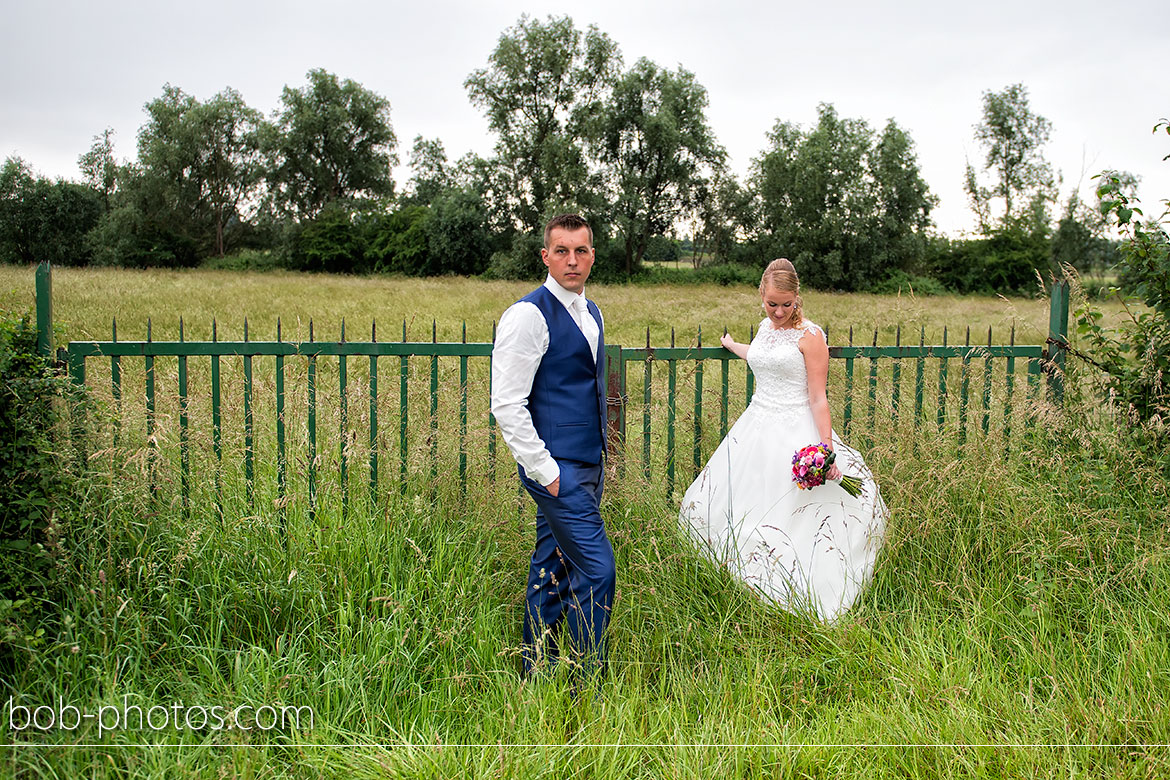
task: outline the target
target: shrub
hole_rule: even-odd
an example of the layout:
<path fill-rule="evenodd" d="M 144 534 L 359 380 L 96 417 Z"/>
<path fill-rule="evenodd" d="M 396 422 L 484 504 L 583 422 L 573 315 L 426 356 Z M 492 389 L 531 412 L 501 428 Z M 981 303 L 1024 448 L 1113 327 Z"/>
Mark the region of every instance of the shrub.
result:
<path fill-rule="evenodd" d="M 44 605 L 56 595 L 60 583 L 54 573 L 55 555 L 60 538 L 64 503 L 69 494 L 70 482 L 65 462 L 57 446 L 61 433 L 61 408 L 67 384 L 36 351 L 36 331 L 26 317 L 19 319 L 0 313 L 0 440 L 5 443 L 0 452 L 0 644 L 7 646 L 17 640 L 36 636 L 26 628 L 35 622 Z"/>
<path fill-rule="evenodd" d="M 243 249 L 221 257 L 210 257 L 201 262 L 201 268 L 216 270 L 251 271 L 269 271 L 280 267 L 279 256 L 274 250 L 250 249 Z"/>
<path fill-rule="evenodd" d="M 1036 293 L 1036 274 L 1049 269 L 1051 252 L 1050 240 L 1042 233 L 1028 231 L 1015 226 L 997 230 L 985 238 L 952 242 L 942 241 L 933 246 L 930 261 L 930 275 L 948 289 L 964 294 L 973 293 L 1032 294 Z"/>
<path fill-rule="evenodd" d="M 701 266 L 693 272 L 693 280 L 700 282 L 715 283 L 724 286 L 731 286 L 744 285 L 755 287 L 759 285 L 763 268 L 730 263 Z"/>
<path fill-rule="evenodd" d="M 371 218 L 366 226 L 368 259 L 373 270 L 381 272 L 395 272 L 413 276 L 421 276 L 430 274 L 431 257 L 428 245 L 428 223 L 431 217 L 430 208 L 413 204 L 392 213 Z"/>
<path fill-rule="evenodd" d="M 454 188 L 440 193 L 431 203 L 429 217 L 424 224 L 429 260 L 425 273 L 471 275 L 482 273 L 488 267 L 493 240 L 487 226 L 487 218 L 481 195 L 468 189 Z"/>
<path fill-rule="evenodd" d="M 514 236 L 511 247 L 507 250 L 497 252 L 492 255 L 484 276 L 491 279 L 530 280 L 543 279 L 547 272 L 539 254 L 543 244 L 543 237 L 524 233 L 519 233 Z M 598 258 L 590 277 L 595 281 L 604 281 L 596 272 L 605 268 L 599 251 Z"/>
<path fill-rule="evenodd" d="M 366 271 L 366 248 L 361 233 L 354 224 L 353 214 L 344 206 L 325 208 L 317 217 L 301 226 L 292 237 L 290 264 L 293 268 L 300 270 L 353 273 Z"/>
<path fill-rule="evenodd" d="M 907 272 L 897 269 L 883 280 L 872 287 L 869 291 L 878 294 L 888 294 L 911 293 L 930 296 L 946 294 L 947 291 L 942 284 L 935 279 L 906 273 Z"/>
<path fill-rule="evenodd" d="M 1128 317 L 1115 332 L 1101 327 L 1102 313 L 1086 301 L 1077 311 L 1077 331 L 1087 340 L 1090 357 L 1106 374 L 1108 390 L 1124 404 L 1131 420 L 1142 425 L 1157 438 L 1163 438 L 1170 413 L 1170 305 L 1170 237 L 1167 233 L 1165 221 L 1170 215 L 1170 209 L 1157 221 L 1134 217 L 1142 212 L 1121 191 L 1116 177 L 1109 177 L 1097 188 L 1104 212 L 1115 216 L 1125 238 L 1120 249 L 1122 260 L 1120 267 L 1122 284 L 1135 295 L 1122 299 Z M 1158 124 L 1170 133 L 1170 123 Z"/>

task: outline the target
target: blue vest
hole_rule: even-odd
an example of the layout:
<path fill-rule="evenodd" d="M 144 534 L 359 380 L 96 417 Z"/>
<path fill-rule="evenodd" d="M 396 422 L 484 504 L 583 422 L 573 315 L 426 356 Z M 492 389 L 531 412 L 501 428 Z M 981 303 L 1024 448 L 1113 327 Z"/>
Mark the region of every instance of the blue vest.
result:
<path fill-rule="evenodd" d="M 535 305 L 544 317 L 549 333 L 549 347 L 536 372 L 527 405 L 535 429 L 553 457 L 593 464 L 601 463 L 604 449 L 606 410 L 604 337 L 600 312 L 592 301 L 588 301 L 588 311 L 597 323 L 599 332 L 596 360 L 590 355 L 588 341 L 566 307 L 546 287 L 542 286 L 521 299 Z"/>

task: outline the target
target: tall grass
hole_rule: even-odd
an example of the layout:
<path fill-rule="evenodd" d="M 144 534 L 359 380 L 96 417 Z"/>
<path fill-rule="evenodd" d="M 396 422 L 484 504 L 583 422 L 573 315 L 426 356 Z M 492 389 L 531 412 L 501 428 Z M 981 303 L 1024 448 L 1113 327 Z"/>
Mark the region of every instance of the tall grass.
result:
<path fill-rule="evenodd" d="M 1039 422 L 1028 435 L 1018 424 L 1008 440 L 998 425 L 959 444 L 957 429 L 893 418 L 883 390 L 871 430 L 863 415 L 856 432 L 892 512 L 876 576 L 853 612 L 828 626 L 770 608 L 692 548 L 677 528 L 677 504 L 661 485 L 662 460 L 655 460 L 651 481 L 611 463 L 603 510 L 618 559 L 618 591 L 611 628 L 611 664 L 598 688 L 575 696 L 572 681 L 559 673 L 527 682 L 519 676 L 520 616 L 532 535 L 531 502 L 519 498 L 503 452 L 493 483 L 478 440 L 469 489 L 462 495 L 447 447 L 432 480 L 424 438 L 413 434 L 407 485 L 400 491 L 391 461 L 375 504 L 364 499 L 362 468 L 351 465 L 353 500 L 344 519 L 339 499 L 336 400 L 322 414 L 321 481 L 324 486 L 316 518 L 309 517 L 299 471 L 282 528 L 274 501 L 270 429 L 259 441 L 256 503 L 250 504 L 239 463 L 238 394 L 225 392 L 236 427 L 222 475 L 225 516 L 215 511 L 206 421 L 192 431 L 196 475 L 191 513 L 180 512 L 172 395 L 160 404 L 161 440 L 144 443 L 139 423 L 128 425 L 118 446 L 97 430 L 88 489 L 72 525 L 80 544 L 70 553 L 74 587 L 47 644 L 16 648 L 18 662 L 2 693 L 26 705 L 64 702 L 94 713 L 102 707 L 289 705 L 312 708 L 312 729 L 147 729 L 14 731 L 3 714 L 1 764 L 20 777 L 794 777 L 1155 777 L 1168 772 L 1170 686 L 1169 575 L 1166 475 L 1130 453 L 1124 435 L 1074 392 L 1064 412 L 1033 404 Z M 151 458 L 158 457 L 157 493 L 148 490 Z M 111 406 L 99 407 L 91 421 L 100 429 Z"/>
<path fill-rule="evenodd" d="M 123 269 L 54 268 L 53 275 L 55 316 L 72 339 L 109 339 L 111 320 L 117 318 L 120 339 L 145 339 L 147 319 L 152 318 L 154 340 L 177 340 L 181 316 L 189 339 L 210 339 L 212 318 L 218 321 L 220 339 L 241 339 L 246 316 L 254 340 L 275 339 L 278 316 L 287 340 L 308 340 L 308 323 L 313 319 L 317 340 L 338 340 L 343 318 L 351 340 L 368 338 L 372 321 L 376 319 L 381 340 L 400 340 L 404 321 L 409 340 L 430 340 L 434 320 L 439 341 L 459 341 L 466 320 L 469 341 L 487 341 L 503 309 L 533 288 L 530 282 L 485 281 L 460 277 L 422 279 L 340 276 L 284 272 L 182 271 L 139 271 Z M 806 317 L 829 329 L 832 343 L 845 344 L 852 326 L 858 343 L 870 343 L 876 328 L 880 344 L 893 344 L 900 325 L 903 340 L 916 343 L 920 328 L 925 327 L 927 343 L 940 343 L 945 325 L 951 343 L 960 342 L 970 326 L 973 343 L 985 343 L 988 326 L 993 328 L 994 343 L 1006 343 L 1015 324 L 1017 343 L 1040 343 L 1047 334 L 1048 308 L 1043 298 L 842 294 L 808 290 L 804 292 Z M 673 328 L 679 345 L 692 344 L 701 328 L 704 344 L 716 344 L 725 326 L 742 342 L 763 317 L 754 286 L 727 287 L 711 284 L 636 286 L 589 284 L 588 294 L 600 304 L 606 318 L 607 342 L 631 347 L 644 345 L 648 328 L 652 345 L 667 345 Z M 0 265 L 0 307 L 22 311 L 34 305 L 34 268 Z M 1114 301 L 1103 302 L 1107 325 L 1123 316 L 1124 309 Z"/>

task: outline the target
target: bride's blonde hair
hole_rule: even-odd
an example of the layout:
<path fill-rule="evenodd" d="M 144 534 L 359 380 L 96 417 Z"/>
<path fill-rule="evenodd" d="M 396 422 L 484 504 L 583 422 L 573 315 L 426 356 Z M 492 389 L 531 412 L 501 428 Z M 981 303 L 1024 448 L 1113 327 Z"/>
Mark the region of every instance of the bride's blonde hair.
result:
<path fill-rule="evenodd" d="M 771 287 L 781 292 L 790 292 L 796 294 L 796 300 L 792 315 L 792 327 L 799 327 L 803 322 L 802 317 L 803 301 L 800 295 L 800 285 L 798 276 L 792 263 L 784 258 L 774 259 L 763 272 L 759 288 L 761 296 L 765 294 L 766 288 Z"/>

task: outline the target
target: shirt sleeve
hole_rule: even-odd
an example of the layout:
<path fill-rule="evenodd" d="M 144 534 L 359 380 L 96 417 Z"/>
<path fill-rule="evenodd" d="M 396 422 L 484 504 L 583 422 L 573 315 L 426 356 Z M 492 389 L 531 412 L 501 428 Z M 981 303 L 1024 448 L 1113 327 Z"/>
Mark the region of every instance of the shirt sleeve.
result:
<path fill-rule="evenodd" d="M 506 310 L 500 321 L 492 354 L 492 377 L 491 408 L 505 442 L 516 460 L 530 478 L 546 486 L 559 478 L 559 467 L 535 429 L 528 406 L 528 400 L 536 372 L 548 348 L 549 340 L 548 328 L 543 316 L 534 304 L 521 301 Z"/>

